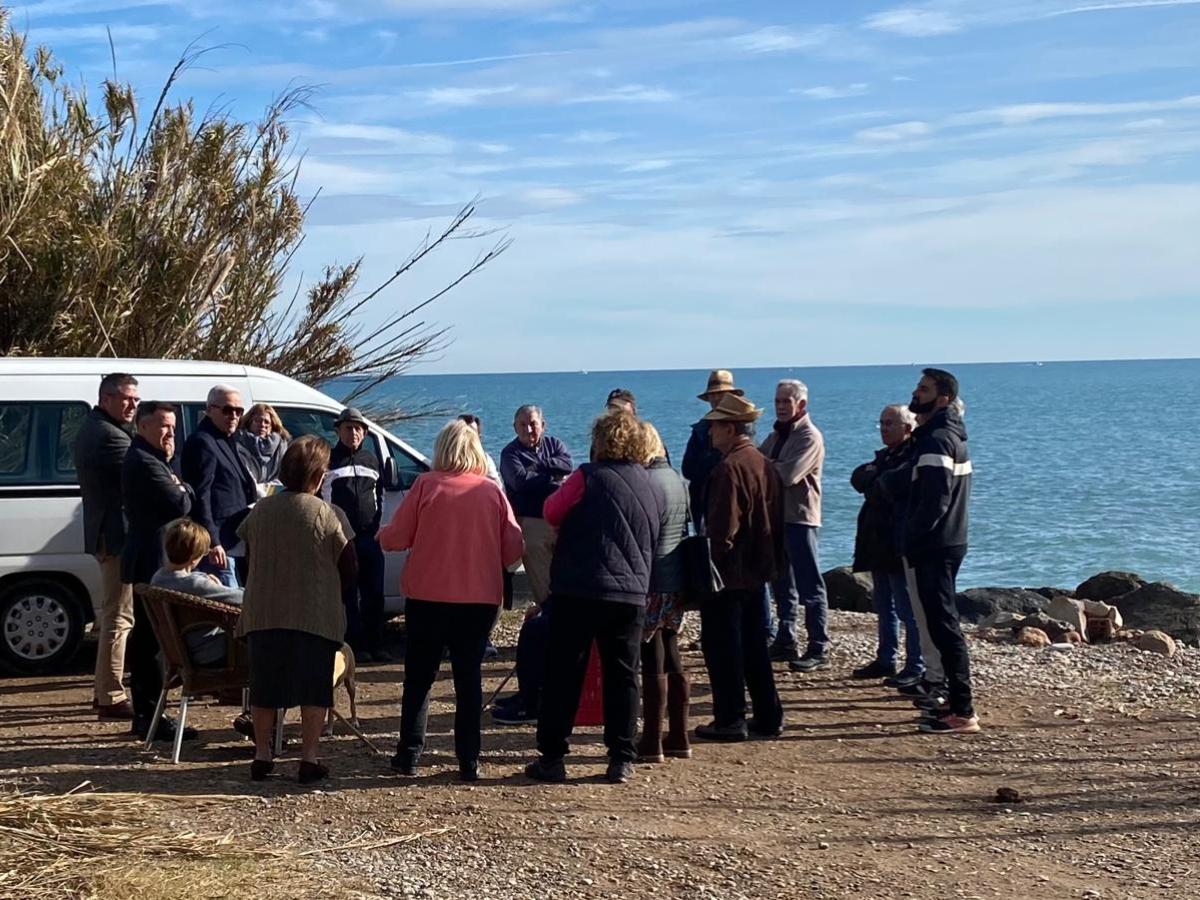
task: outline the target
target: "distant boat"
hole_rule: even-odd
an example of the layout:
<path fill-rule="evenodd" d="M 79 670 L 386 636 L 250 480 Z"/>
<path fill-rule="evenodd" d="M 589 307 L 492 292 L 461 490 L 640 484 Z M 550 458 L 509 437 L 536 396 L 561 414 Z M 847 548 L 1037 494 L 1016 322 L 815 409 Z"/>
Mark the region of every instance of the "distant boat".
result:
<path fill-rule="evenodd" d="M 1039 361 L 1034 363 L 1035 366 L 1040 367 L 1044 365 L 1043 363 Z"/>

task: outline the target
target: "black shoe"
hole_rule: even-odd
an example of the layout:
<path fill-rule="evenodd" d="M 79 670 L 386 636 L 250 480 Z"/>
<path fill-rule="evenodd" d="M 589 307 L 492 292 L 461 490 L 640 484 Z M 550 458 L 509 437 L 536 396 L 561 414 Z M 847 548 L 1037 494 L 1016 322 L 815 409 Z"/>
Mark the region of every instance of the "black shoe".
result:
<path fill-rule="evenodd" d="M 243 736 L 248 738 L 253 741 L 255 737 L 254 725 L 252 716 L 248 713 L 243 712 L 232 720 L 232 726 L 233 730 Z"/>
<path fill-rule="evenodd" d="M 310 762 L 301 760 L 299 768 L 298 777 L 297 779 L 299 784 L 310 784 L 324 779 L 328 777 L 329 771 L 328 767 L 318 762 Z"/>
<path fill-rule="evenodd" d="M 417 758 L 411 754 L 405 752 L 397 751 L 395 755 L 391 758 L 390 764 L 393 771 L 403 776 L 410 777 L 416 776 L 417 772 Z"/>
<path fill-rule="evenodd" d="M 513 725 L 536 724 L 538 719 L 537 714 L 527 711 L 519 702 L 501 707 L 493 707 L 492 716 L 496 723 L 504 725 Z"/>
<path fill-rule="evenodd" d="M 898 692 L 902 695 L 910 697 L 919 697 L 925 695 L 930 690 L 930 683 L 920 679 L 916 681 L 897 687 Z"/>
<path fill-rule="evenodd" d="M 488 660 L 498 658 L 499 652 L 493 643 L 489 640 L 484 649 L 483 659 Z"/>
<path fill-rule="evenodd" d="M 525 774 L 535 780 L 550 783 L 562 783 L 566 781 L 566 774 L 565 765 L 562 759 L 549 759 L 545 757 L 540 757 L 525 767 Z"/>
<path fill-rule="evenodd" d="M 384 664 L 394 663 L 398 658 L 389 651 L 385 649 L 377 649 L 370 652 L 375 663 Z"/>
<path fill-rule="evenodd" d="M 939 715 L 943 715 L 949 712 L 949 699 L 947 695 L 939 693 L 933 693 L 928 695 L 917 698 L 913 700 L 913 706 L 920 710 L 927 710 L 935 712 Z"/>
<path fill-rule="evenodd" d="M 375 654 L 371 651 L 364 649 L 355 649 L 355 659 L 357 665 L 368 664 L 374 663 L 377 660 Z"/>
<path fill-rule="evenodd" d="M 882 663 L 876 660 L 866 665 L 854 669 L 851 674 L 851 678 L 864 680 L 869 679 L 876 679 L 895 676 L 897 672 L 896 666 Z"/>
<path fill-rule="evenodd" d="M 480 768 L 477 760 L 459 764 L 459 777 L 462 782 L 475 782 L 479 780 L 480 776 Z"/>
<path fill-rule="evenodd" d="M 799 657 L 799 652 L 797 646 L 793 643 L 783 643 L 776 641 L 769 646 L 769 656 L 772 661 L 796 661 Z"/>
<path fill-rule="evenodd" d="M 611 761 L 608 766 L 605 776 L 605 780 L 611 784 L 623 784 L 628 782 L 633 776 L 634 772 L 634 768 L 633 764 L 627 761 Z"/>
<path fill-rule="evenodd" d="M 782 721 L 775 726 L 769 726 L 753 717 L 747 721 L 746 726 L 748 733 L 757 737 L 768 738 L 774 738 L 782 735 L 784 728 Z"/>
<path fill-rule="evenodd" d="M 695 730 L 695 735 L 697 739 L 716 742 L 741 742 L 747 740 L 748 734 L 746 721 L 741 720 L 725 725 L 721 725 L 715 722 L 699 725 Z"/>
<path fill-rule="evenodd" d="M 793 671 L 805 673 L 827 668 L 830 664 L 828 657 L 825 653 L 806 653 L 805 655 L 789 663 L 789 669 Z"/>
<path fill-rule="evenodd" d="M 917 684 L 922 680 L 922 675 L 901 672 L 893 676 L 884 678 L 883 683 L 885 686 L 899 689 Z"/>
<path fill-rule="evenodd" d="M 163 716 L 158 723 L 155 735 L 155 741 L 174 742 L 176 735 L 176 721 L 171 717 Z M 140 740 L 145 741 L 149 732 L 151 717 L 134 717 L 130 733 L 136 735 Z M 186 726 L 183 731 L 183 740 L 190 741 L 198 738 L 198 733 L 196 729 L 190 726 Z"/>
<path fill-rule="evenodd" d="M 250 776 L 252 781 L 263 781 L 274 771 L 274 761 L 252 760 L 250 771 Z"/>

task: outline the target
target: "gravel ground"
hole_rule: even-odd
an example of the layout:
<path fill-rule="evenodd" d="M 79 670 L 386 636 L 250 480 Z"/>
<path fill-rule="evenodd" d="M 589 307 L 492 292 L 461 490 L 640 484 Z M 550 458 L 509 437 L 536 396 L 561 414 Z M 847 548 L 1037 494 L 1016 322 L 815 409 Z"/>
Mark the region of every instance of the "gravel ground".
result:
<path fill-rule="evenodd" d="M 312 857 L 334 895 L 384 897 L 859 897 L 1121 897 L 1200 896 L 1192 878 L 1200 813 L 1200 760 L 1196 748 L 1200 692 L 1200 651 L 1186 647 L 1172 660 L 1116 644 L 1063 651 L 970 641 L 983 734 L 939 738 L 916 734 L 911 706 L 877 684 L 850 681 L 846 674 L 873 651 L 873 617 L 833 612 L 834 666 L 805 677 L 776 668 L 789 726 L 781 740 L 697 746 L 694 759 L 638 768 L 634 782 L 614 788 L 599 781 L 605 763 L 598 729 L 583 729 L 568 760 L 572 782 L 562 786 L 535 785 L 518 773 L 533 751 L 532 728 L 502 728 L 485 719 L 483 781 L 460 785 L 452 753 L 450 685 L 444 672 L 431 707 L 431 742 L 419 778 L 402 782 L 352 736 L 329 738 L 324 752 L 335 776 L 318 791 L 296 786 L 292 760 L 279 765 L 284 776 L 259 786 L 247 780 L 248 747 L 228 731 L 229 708 L 201 706 L 195 716 L 203 741 L 187 746 L 180 767 L 130 744 L 117 725 L 96 725 L 87 714 L 87 660 L 71 676 L 4 681 L 0 704 L 0 777 L 65 790 L 88 778 L 101 790 L 142 790 L 178 794 L 229 794 L 228 804 L 193 815 L 175 805 L 168 820 L 176 827 L 235 831 L 256 844 L 330 849 L 351 842 L 377 847 L 332 851 Z M 360 669 L 360 712 L 368 735 L 389 755 L 396 736 L 401 665 Z M 519 619 L 509 615 L 496 632 L 503 656 L 487 666 L 485 689 L 493 689 L 510 668 Z M 699 653 L 690 649 L 685 659 L 694 676 L 693 722 L 709 715 L 709 697 Z M 1020 799 L 994 803 L 998 787 L 1016 790 Z M 409 843 L 387 843 L 410 834 L 422 835 Z"/>

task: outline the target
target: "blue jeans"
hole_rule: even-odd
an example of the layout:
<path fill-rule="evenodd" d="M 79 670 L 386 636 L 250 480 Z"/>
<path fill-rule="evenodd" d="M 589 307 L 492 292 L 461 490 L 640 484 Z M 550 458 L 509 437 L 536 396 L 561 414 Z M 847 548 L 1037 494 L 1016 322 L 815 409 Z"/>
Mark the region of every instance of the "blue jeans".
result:
<path fill-rule="evenodd" d="M 785 539 L 790 562 L 788 574 L 772 585 L 778 617 L 778 626 L 774 640 L 780 645 L 795 646 L 797 642 L 797 605 L 803 606 L 807 636 L 807 653 L 824 654 L 830 643 L 827 630 L 828 604 L 825 585 L 820 570 L 818 538 L 818 527 L 788 522 L 785 526 Z"/>
<path fill-rule="evenodd" d="M 898 662 L 899 648 L 899 627 L 903 622 L 905 633 L 905 663 L 903 668 L 904 674 L 921 675 L 924 671 L 919 630 L 912 610 L 904 573 L 872 572 L 874 586 L 873 597 L 878 619 L 879 644 L 876 660 L 881 664 L 894 666 Z"/>
<path fill-rule="evenodd" d="M 226 567 L 221 567 L 204 560 L 198 567 L 200 571 L 213 575 L 227 588 L 236 589 L 240 587 L 236 574 L 234 557 L 226 556 Z"/>

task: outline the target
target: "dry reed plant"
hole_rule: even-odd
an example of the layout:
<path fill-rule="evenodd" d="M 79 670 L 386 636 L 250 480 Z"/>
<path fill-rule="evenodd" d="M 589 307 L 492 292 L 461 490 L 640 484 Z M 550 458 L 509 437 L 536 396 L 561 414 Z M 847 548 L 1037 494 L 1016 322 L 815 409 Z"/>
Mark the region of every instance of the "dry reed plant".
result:
<path fill-rule="evenodd" d="M 287 120 L 311 101 L 311 90 L 297 87 L 280 96 L 256 123 L 239 121 L 220 108 L 198 113 L 192 103 L 171 100 L 181 75 L 206 51 L 187 48 L 146 114 L 130 84 L 104 80 L 98 104 L 64 79 L 62 67 L 44 46 L 31 50 L 0 7 L 0 354 L 193 358 L 263 366 L 312 384 L 356 375 L 349 402 L 447 344 L 447 330 L 423 318 L 429 305 L 503 252 L 510 242 L 501 236 L 444 288 L 418 302 L 399 309 L 384 292 L 449 240 L 488 236 L 471 225 L 477 206 L 470 202 L 439 231 L 431 232 L 380 286 L 359 291 L 360 260 L 326 268 L 317 282 L 286 297 L 290 262 L 302 242 L 307 202 L 296 191 L 299 162 Z"/>
<path fill-rule="evenodd" d="M 67 794 L 30 793 L 12 788 L 0 790 L 0 897 L 28 900 L 92 897 L 156 900 L 160 898 L 273 897 L 356 897 L 369 896 L 311 864 L 309 857 L 382 849 L 445 833 L 448 828 L 385 837 L 376 834 L 336 846 L 302 849 L 294 847 L 262 848 L 249 844 L 246 833 L 217 835 L 172 829 L 161 821 L 162 810 L 172 804 L 187 808 L 230 802 L 234 797 L 92 792 L 86 782 Z"/>

